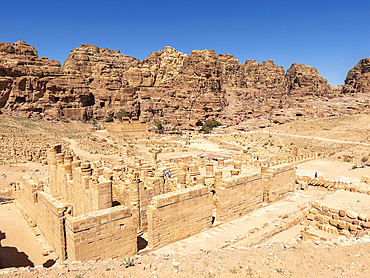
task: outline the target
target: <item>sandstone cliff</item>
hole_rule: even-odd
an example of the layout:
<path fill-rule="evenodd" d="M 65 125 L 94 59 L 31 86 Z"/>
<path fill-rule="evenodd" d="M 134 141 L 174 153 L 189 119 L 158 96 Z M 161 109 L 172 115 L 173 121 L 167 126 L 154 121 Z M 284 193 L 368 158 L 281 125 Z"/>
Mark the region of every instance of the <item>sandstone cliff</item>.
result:
<path fill-rule="evenodd" d="M 332 88 L 327 82 L 327 80 L 321 77 L 316 69 L 312 67 L 301 64 L 295 63 L 287 70 L 286 77 L 286 81 L 287 89 L 290 94 L 293 94 L 310 97 L 324 96 L 328 94 L 332 93 Z"/>
<path fill-rule="evenodd" d="M 349 71 L 346 80 L 345 79 L 344 93 L 369 93 L 370 91 L 370 58 L 366 58 L 361 60 L 358 64 L 356 64 L 354 68 Z"/>
<path fill-rule="evenodd" d="M 319 74 L 315 68 L 295 63 L 285 72 L 283 68 L 274 64 L 272 60 L 260 63 L 248 59 L 243 65 L 231 54 L 216 54 L 214 50 L 194 50 L 188 55 L 169 47 L 154 53 L 142 61 L 116 51 L 85 44 L 72 50 L 62 68 L 59 62 L 42 57 L 38 58 L 36 49 L 24 42 L 0 43 L 0 109 L 4 112 L 16 111 L 28 116 L 33 116 L 59 118 L 63 116 L 85 118 L 94 117 L 102 119 L 124 108 L 131 117 L 139 117 L 144 121 L 151 121 L 155 118 L 161 118 L 164 122 L 173 126 L 192 127 L 199 125 L 209 117 L 216 118 L 227 124 L 236 124 L 244 120 L 262 117 L 274 121 L 283 114 L 287 108 L 305 108 L 300 103 L 306 99 L 321 97 L 332 97 L 341 93 L 341 88 L 334 89 Z M 363 92 L 368 90 L 370 82 L 370 58 L 362 60 L 347 76 L 344 92 Z"/>
<path fill-rule="evenodd" d="M 83 106 L 88 106 L 94 104 L 94 97 L 91 93 L 88 85 L 83 77 L 78 74 L 72 74 L 64 71 L 59 62 L 44 57 L 38 58 L 36 49 L 24 42 L 11 43 L 0 43 L 0 106 L 3 110 L 20 111 L 28 115 L 35 113 L 56 118 L 61 117 L 61 108 L 75 108 Z"/>

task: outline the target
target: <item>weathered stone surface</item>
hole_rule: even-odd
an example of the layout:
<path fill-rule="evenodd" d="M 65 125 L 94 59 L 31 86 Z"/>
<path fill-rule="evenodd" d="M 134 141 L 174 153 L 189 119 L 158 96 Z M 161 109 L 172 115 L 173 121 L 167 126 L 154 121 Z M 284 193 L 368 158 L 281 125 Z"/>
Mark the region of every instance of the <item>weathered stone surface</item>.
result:
<path fill-rule="evenodd" d="M 41 114 L 44 116 L 49 116 L 53 118 L 59 118 L 62 114 L 63 108 L 82 107 L 91 105 L 94 101 L 94 97 L 90 92 L 86 80 L 77 74 L 72 74 L 65 72 L 58 61 L 51 60 L 47 58 L 38 58 L 36 49 L 24 42 L 17 42 L 12 44 L 8 43 L 0 43 L 0 108 L 10 111 L 17 111 Z"/>
<path fill-rule="evenodd" d="M 351 210 L 347 210 L 346 212 L 346 216 L 347 216 L 352 219 L 357 219 L 358 215 L 357 213 Z"/>
<path fill-rule="evenodd" d="M 331 86 L 327 82 L 327 80 L 321 77 L 318 72 L 316 68 L 315 68 L 301 64 L 295 63 L 287 70 L 286 76 L 287 80 L 287 87 L 288 91 L 292 94 L 297 94 L 302 95 L 307 97 L 310 96 L 315 97 L 332 93 Z"/>
<path fill-rule="evenodd" d="M 370 92 L 370 58 L 366 58 L 361 60 L 358 64 L 356 64 L 354 68 L 349 71 L 347 77 L 345 81 L 344 90 L 343 88 L 344 93 L 366 93 Z"/>
<path fill-rule="evenodd" d="M 297 116 L 310 115 L 320 115 L 303 103 L 308 99 L 314 99 L 318 96 L 323 97 L 331 97 L 342 92 L 342 87 L 333 88 L 319 74 L 315 68 L 299 64 L 293 64 L 286 73 L 282 67 L 276 65 L 270 60 L 260 63 L 248 59 L 243 65 L 231 54 L 218 54 L 213 50 L 194 50 L 188 55 L 169 47 L 153 53 L 147 58 L 141 61 L 116 51 L 85 44 L 71 51 L 62 68 L 58 61 L 38 57 L 36 49 L 24 42 L 0 43 L 0 109 L 7 112 L 16 111 L 28 116 L 36 114 L 53 118 L 67 117 L 84 118 L 92 117 L 103 118 L 124 108 L 130 117 L 139 117 L 143 121 L 151 121 L 155 118 L 160 118 L 164 123 L 174 127 L 191 128 L 201 124 L 208 118 L 218 119 L 225 124 L 236 124 L 251 119 L 264 119 L 269 123 L 283 123 Z M 345 86 L 352 86 L 356 92 L 367 86 L 368 60 L 364 59 L 350 72 Z"/>

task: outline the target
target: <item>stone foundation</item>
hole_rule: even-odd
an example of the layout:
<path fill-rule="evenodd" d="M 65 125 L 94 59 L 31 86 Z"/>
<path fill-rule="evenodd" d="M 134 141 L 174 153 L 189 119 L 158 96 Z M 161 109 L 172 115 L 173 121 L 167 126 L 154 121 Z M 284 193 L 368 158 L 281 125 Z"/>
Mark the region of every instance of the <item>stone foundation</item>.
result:
<path fill-rule="evenodd" d="M 370 203 L 370 196 L 368 195 L 340 190 L 335 193 L 327 199 L 321 200 L 313 203 L 311 208 L 307 217 L 309 225 L 310 225 L 319 229 L 333 234 L 356 235 L 359 231 L 370 228 L 370 213 L 368 204 Z"/>

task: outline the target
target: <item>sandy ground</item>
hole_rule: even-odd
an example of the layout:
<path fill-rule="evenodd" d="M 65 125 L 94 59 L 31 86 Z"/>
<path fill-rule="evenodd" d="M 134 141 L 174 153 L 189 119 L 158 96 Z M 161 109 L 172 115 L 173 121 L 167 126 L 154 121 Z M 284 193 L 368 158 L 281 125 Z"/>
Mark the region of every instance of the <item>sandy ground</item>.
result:
<path fill-rule="evenodd" d="M 345 162 L 334 161 L 324 160 L 314 160 L 299 164 L 297 167 L 297 175 L 302 176 L 309 176 L 313 178 L 316 171 L 318 174 L 318 176 L 322 176 L 326 179 L 334 181 L 335 180 L 347 182 L 360 182 L 362 176 L 370 176 L 370 167 L 359 168 L 352 170 L 353 163 Z"/>
<path fill-rule="evenodd" d="M 123 259 L 115 260 L 110 259 L 97 262 L 90 261 L 85 263 L 75 262 L 69 265 L 56 264 L 50 269 L 41 268 L 31 269 L 20 269 L 8 270 L 2 273 L 3 277 L 113 277 L 150 277 L 154 278 L 181 277 L 204 277 L 208 278 L 221 277 L 309 277 L 358 277 L 363 278 L 370 277 L 369 259 L 370 255 L 370 243 L 359 243 L 346 246 L 321 244 L 307 244 L 285 245 L 280 244 L 258 248 L 234 248 L 227 250 L 200 251 L 187 254 L 157 254 L 153 253 L 135 258 L 132 266 L 127 268 Z"/>
<path fill-rule="evenodd" d="M 27 174 L 39 176 L 46 176 L 47 174 L 47 166 L 43 166 L 39 163 L 32 162 L 29 162 L 25 163 L 9 165 L 0 165 L 0 190 L 9 187 L 11 183 L 14 183 L 20 180 L 20 177 Z"/>
<path fill-rule="evenodd" d="M 279 220 L 281 215 L 291 213 L 299 205 L 325 196 L 329 192 L 316 188 L 310 188 L 306 191 L 293 193 L 289 198 L 254 211 L 249 214 L 217 226 L 194 236 L 167 246 L 146 255 L 138 256 L 133 267 L 125 268 L 123 260 L 110 260 L 99 262 L 88 262 L 82 265 L 78 261 L 67 266 L 58 264 L 48 271 L 39 267 L 23 271 L 21 277 L 58 277 L 231 277 L 370 277 L 369 266 L 370 244 L 364 243 L 348 246 L 336 246 L 295 244 L 288 248 L 285 243 L 298 235 L 302 225 L 297 225 L 267 239 L 264 243 L 285 242 L 262 248 L 245 248 L 249 241 L 243 237 L 251 231 L 268 223 L 265 229 L 271 229 Z M 175 156 L 180 153 L 186 155 L 206 152 L 227 154 L 232 150 L 220 142 L 251 151 L 262 150 L 269 154 L 273 150 L 277 152 L 286 151 L 293 145 L 310 150 L 320 144 L 320 148 L 333 150 L 332 156 L 342 160 L 345 154 L 353 155 L 358 160 L 365 155 L 370 155 L 369 142 L 370 126 L 369 115 L 324 119 L 304 119 L 272 128 L 271 139 L 268 131 L 251 133 L 253 141 L 246 138 L 240 139 L 241 145 L 229 135 L 218 142 L 201 137 L 190 140 L 190 145 L 185 145 L 186 139 L 164 138 L 164 143 L 174 141 L 182 145 L 173 152 L 159 153 L 159 159 Z M 43 264 L 47 258 L 41 255 L 42 247 L 23 218 L 12 208 L 12 204 L 0 205 L 0 230 L 1 248 L 11 248 L 14 255 L 33 262 L 37 265 Z M 363 175 L 370 175 L 370 168 L 350 170 L 353 163 L 324 160 L 317 160 L 298 164 L 297 174 L 313 176 L 315 172 L 326 179 L 358 182 Z M 92 134 L 84 124 L 70 124 L 58 123 L 52 132 L 63 138 L 67 137 L 74 151 L 86 160 L 98 160 L 102 158 L 116 160 L 119 156 L 93 154 L 77 148 L 75 139 Z M 0 189 L 8 187 L 10 183 L 19 180 L 20 176 L 28 173 L 36 175 L 46 175 L 48 167 L 33 163 L 0 166 Z M 150 146 L 134 141 L 135 146 L 146 150 L 162 148 L 163 144 Z M 107 144 L 111 143 L 106 131 L 94 132 L 97 137 L 107 138 Z M 0 275 L 14 277 L 22 270 L 14 270 Z M 235 248 L 218 250 L 227 243 Z M 263 146 L 266 141 L 274 139 L 273 145 Z M 278 146 L 283 145 L 282 150 Z M 36 121 L 31 122 L 36 125 Z"/>
<path fill-rule="evenodd" d="M 1 240 L 0 255 L 0 268 L 5 266 L 9 267 L 13 265 L 24 266 L 28 264 L 41 265 L 50 259 L 56 259 L 55 253 L 45 256 L 42 255 L 43 248 L 24 219 L 19 213 L 17 208 L 14 203 L 10 203 L 6 204 L 0 205 L 0 232 L 5 234 L 5 238 Z"/>
<path fill-rule="evenodd" d="M 119 155 L 111 155 L 95 154 L 91 154 L 90 152 L 80 149 L 82 148 L 77 147 L 77 143 L 76 140 L 72 139 L 65 138 L 66 141 L 70 143 L 70 149 L 72 149 L 74 153 L 78 155 L 80 158 L 81 159 L 85 161 L 96 161 L 101 160 L 114 161 L 118 161 L 116 160 L 121 159 L 123 158 Z"/>

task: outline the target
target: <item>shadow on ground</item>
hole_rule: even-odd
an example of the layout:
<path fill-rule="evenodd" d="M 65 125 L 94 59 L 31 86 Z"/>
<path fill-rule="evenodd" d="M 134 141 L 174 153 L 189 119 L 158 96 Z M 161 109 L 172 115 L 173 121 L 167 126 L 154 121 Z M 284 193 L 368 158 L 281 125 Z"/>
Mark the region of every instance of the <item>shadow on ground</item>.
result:
<path fill-rule="evenodd" d="M 2 268 L 17 267 L 25 267 L 27 266 L 34 267 L 34 263 L 30 260 L 29 260 L 27 255 L 23 252 L 19 252 L 17 248 L 14 247 L 4 246 L 1 245 L 1 240 L 5 239 L 6 237 L 5 233 L 4 233 L 0 231 L 0 269 Z"/>

